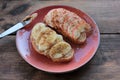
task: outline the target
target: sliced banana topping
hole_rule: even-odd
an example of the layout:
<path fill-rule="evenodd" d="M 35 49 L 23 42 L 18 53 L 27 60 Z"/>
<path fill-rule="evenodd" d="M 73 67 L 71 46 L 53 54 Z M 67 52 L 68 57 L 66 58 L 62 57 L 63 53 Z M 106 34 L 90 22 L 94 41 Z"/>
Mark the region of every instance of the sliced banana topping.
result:
<path fill-rule="evenodd" d="M 38 34 L 40 33 L 41 27 L 40 28 L 39 23 L 34 26 L 36 27 L 33 27 L 31 34 L 31 36 L 34 37 L 32 38 L 36 40 L 39 35 Z"/>
<path fill-rule="evenodd" d="M 91 26 L 83 19 L 75 13 L 66 9 L 62 8 L 56 8 L 58 9 L 53 9 L 48 12 L 45 17 L 44 20 L 45 23 L 54 29 L 65 37 L 66 37 L 71 41 L 74 43 L 80 44 L 86 41 L 87 40 L 83 40 L 87 38 L 85 38 L 81 40 L 80 40 L 81 38 L 80 37 L 84 35 L 80 33 L 86 32 L 85 33 L 87 34 L 85 35 L 89 34 L 90 31 L 91 33 Z"/>
<path fill-rule="evenodd" d="M 79 35 L 81 36 L 78 38 L 80 42 L 84 42 L 86 39 L 86 34 L 87 33 L 83 32 Z"/>
<path fill-rule="evenodd" d="M 74 33 L 74 38 L 76 39 L 80 37 L 80 32 L 81 31 L 78 30 L 74 31 L 73 35 Z"/>
<path fill-rule="evenodd" d="M 38 53 L 48 57 L 49 58 L 50 58 L 54 61 L 58 62 L 62 62 L 62 59 L 64 62 L 64 60 L 68 61 L 73 57 L 73 53 L 75 52 L 71 51 L 72 49 L 69 43 L 68 43 L 64 41 L 62 36 L 56 33 L 55 31 L 48 27 L 43 23 L 39 23 L 35 25 L 32 30 L 30 38 L 31 38 L 33 46 Z M 71 54 L 68 54 L 69 53 Z"/>
<path fill-rule="evenodd" d="M 67 43 L 62 41 L 63 42 L 60 42 L 53 46 L 50 51 L 50 57 L 55 58 L 56 58 L 57 55 L 57 59 L 58 58 L 62 57 L 66 54 L 71 50 L 71 46 Z"/>
<path fill-rule="evenodd" d="M 85 32 L 85 25 L 82 25 L 77 29 L 81 32 Z"/>
<path fill-rule="evenodd" d="M 58 58 L 62 58 L 64 56 L 60 53 L 57 53 L 53 55 L 54 56 L 52 57 L 57 59 Z"/>
<path fill-rule="evenodd" d="M 57 37 L 55 41 L 55 43 L 57 43 L 63 41 L 63 37 L 61 35 L 57 35 Z"/>

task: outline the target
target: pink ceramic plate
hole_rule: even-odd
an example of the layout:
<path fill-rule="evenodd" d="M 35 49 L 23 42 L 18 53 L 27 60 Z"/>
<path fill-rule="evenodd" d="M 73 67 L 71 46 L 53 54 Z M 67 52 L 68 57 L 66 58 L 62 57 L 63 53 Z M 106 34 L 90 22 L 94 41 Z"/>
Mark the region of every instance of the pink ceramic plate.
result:
<path fill-rule="evenodd" d="M 99 30 L 96 24 L 93 20 L 93 19 L 83 12 L 77 9 L 71 7 L 65 6 L 58 5 L 60 6 L 55 5 L 57 6 L 50 6 L 42 8 L 34 12 L 34 13 L 38 13 L 38 17 L 34 20 L 28 25 L 23 29 L 19 30 L 17 33 L 16 40 L 17 48 L 20 54 L 24 59 L 27 62 L 31 65 L 41 70 L 49 72 L 58 73 L 71 71 L 76 69 L 82 66 L 88 62 L 94 55 L 98 47 L 100 41 L 100 37 Z M 84 19 L 94 28 L 93 32 L 87 39 L 86 43 L 83 45 L 72 45 L 73 48 L 74 46 L 75 52 L 73 60 L 67 63 L 55 63 L 53 62 L 49 59 L 45 57 L 40 55 L 35 51 L 34 50 L 31 45 L 29 37 L 30 37 L 30 33 L 32 28 L 36 23 L 41 22 L 42 22 L 44 17 L 47 13 L 50 10 L 55 8 L 64 8 L 73 12 L 74 12 Z"/>

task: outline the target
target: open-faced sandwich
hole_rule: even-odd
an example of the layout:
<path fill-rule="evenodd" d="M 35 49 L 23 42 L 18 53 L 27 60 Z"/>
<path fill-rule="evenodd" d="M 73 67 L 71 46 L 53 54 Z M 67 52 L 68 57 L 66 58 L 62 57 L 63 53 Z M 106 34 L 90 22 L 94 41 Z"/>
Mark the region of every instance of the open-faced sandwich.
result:
<path fill-rule="evenodd" d="M 51 59 L 52 61 L 57 62 L 64 62 L 69 61 L 73 58 L 74 52 L 74 51 L 71 46 L 70 44 L 63 40 L 63 39 L 62 35 L 57 34 L 55 31 L 48 27 L 43 23 L 37 23 L 33 28 L 31 32 L 30 39 L 33 47 L 38 53 L 47 57 Z"/>
<path fill-rule="evenodd" d="M 91 26 L 84 20 L 79 16 L 76 14 L 70 11 L 63 8 L 55 8 L 57 9 L 53 9 L 49 11 L 46 15 L 44 19 L 44 22 L 49 26 L 54 29 L 68 39 L 74 43 L 79 44 L 83 43 L 85 42 L 87 37 L 87 33 L 91 32 Z"/>
<path fill-rule="evenodd" d="M 51 9 L 45 16 L 44 19 L 44 23 L 37 23 L 33 28 L 31 32 L 31 34 L 30 39 L 34 49 L 40 54 L 46 56 L 52 60 L 52 61 L 57 62 L 64 62 L 69 61 L 73 58 L 74 52 L 74 51 L 69 43 L 63 40 L 63 37 L 67 38 L 69 40 L 74 43 L 79 44 L 81 44 L 85 42 L 87 38 L 88 33 L 90 33 L 92 29 L 91 27 L 86 21 L 76 14 L 72 12 L 62 8 Z M 58 33 L 55 32 L 57 31 Z M 58 34 L 59 33 L 61 34 Z"/>

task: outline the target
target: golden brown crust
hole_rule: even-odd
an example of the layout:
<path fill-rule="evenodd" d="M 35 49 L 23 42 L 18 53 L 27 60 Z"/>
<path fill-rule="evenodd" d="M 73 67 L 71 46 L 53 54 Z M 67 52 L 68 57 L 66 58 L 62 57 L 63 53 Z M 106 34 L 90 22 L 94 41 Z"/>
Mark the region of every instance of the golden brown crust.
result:
<path fill-rule="evenodd" d="M 44 22 L 48 25 L 53 28 L 60 33 L 65 37 L 69 39 L 71 41 L 77 44 L 80 44 L 85 42 L 87 37 L 87 32 L 88 34 L 91 30 L 91 27 L 86 21 L 81 18 L 76 14 L 65 9 L 61 8 L 56 8 L 58 9 L 54 9 L 50 10 L 44 18 Z M 85 39 L 82 39 L 83 38 Z"/>
<path fill-rule="evenodd" d="M 73 57 L 74 51 L 71 47 L 70 44 L 64 41 L 62 36 L 57 34 L 56 32 L 48 27 L 46 27 L 46 25 L 42 23 L 37 23 L 33 28 L 31 32 L 30 39 L 31 42 L 34 49 L 40 54 L 46 56 L 52 60 L 52 61 L 57 62 L 65 62 L 70 61 Z M 63 56 L 59 58 L 59 57 L 62 53 L 62 56 L 64 53 L 64 56 Z M 51 55 L 56 55 L 56 56 L 55 58 Z"/>

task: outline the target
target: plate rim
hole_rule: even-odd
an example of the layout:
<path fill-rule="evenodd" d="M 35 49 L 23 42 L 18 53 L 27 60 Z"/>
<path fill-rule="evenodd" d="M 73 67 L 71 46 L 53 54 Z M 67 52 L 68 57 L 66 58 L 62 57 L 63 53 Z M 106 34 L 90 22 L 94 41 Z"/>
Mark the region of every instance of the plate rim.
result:
<path fill-rule="evenodd" d="M 59 71 L 55 71 L 49 70 L 49 71 L 42 68 L 40 68 L 37 66 L 32 64 L 24 58 L 21 54 L 20 50 L 18 48 L 18 44 L 19 46 L 18 42 L 17 38 L 18 40 L 18 34 L 20 30 L 17 31 L 16 38 L 16 44 L 17 50 L 21 57 L 29 64 L 39 70 L 51 73 L 64 73 L 73 71 L 79 68 L 80 68 L 91 60 L 94 56 L 96 52 L 97 51 L 100 44 L 100 32 L 98 26 L 92 17 L 80 9 L 76 8 L 72 6 L 64 5 L 51 5 L 49 6 L 43 7 L 31 13 L 31 14 L 41 9 L 51 7 L 67 7 L 78 10 L 85 14 L 86 15 L 92 20 L 95 25 L 96 29 L 98 32 L 98 38 L 97 36 L 98 40 L 97 47 L 96 48 L 93 52 L 91 56 L 82 64 L 81 65 L 68 70 Z"/>

